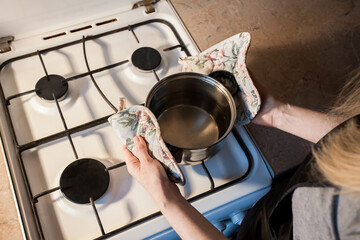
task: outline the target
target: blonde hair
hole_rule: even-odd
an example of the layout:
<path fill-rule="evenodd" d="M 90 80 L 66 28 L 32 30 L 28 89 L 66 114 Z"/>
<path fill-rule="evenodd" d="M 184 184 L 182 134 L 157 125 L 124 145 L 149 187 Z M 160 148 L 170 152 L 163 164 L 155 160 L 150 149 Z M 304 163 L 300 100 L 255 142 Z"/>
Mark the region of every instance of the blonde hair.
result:
<path fill-rule="evenodd" d="M 338 117 L 344 120 L 348 119 L 356 115 L 360 114 L 360 68 L 358 68 L 355 72 L 354 70 L 353 76 L 344 86 L 340 92 L 334 105 L 330 112 L 331 115 Z"/>
<path fill-rule="evenodd" d="M 313 154 L 316 160 L 316 166 L 326 179 L 335 186 L 340 187 L 342 191 L 360 194 L 360 123 L 355 119 L 351 119 L 340 129 L 330 134 L 315 148 L 313 148 Z M 352 79 L 346 84 L 340 93 L 337 101 L 333 109 L 330 114 L 344 120 L 360 114 L 360 68 Z"/>

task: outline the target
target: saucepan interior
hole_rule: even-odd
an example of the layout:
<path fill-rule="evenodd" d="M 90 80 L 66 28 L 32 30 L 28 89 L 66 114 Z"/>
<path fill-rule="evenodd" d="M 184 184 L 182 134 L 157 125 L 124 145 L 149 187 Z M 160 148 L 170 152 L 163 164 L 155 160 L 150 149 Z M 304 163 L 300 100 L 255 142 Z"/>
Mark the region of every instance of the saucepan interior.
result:
<path fill-rule="evenodd" d="M 234 124 L 236 113 L 235 103 L 231 95 L 224 86 L 212 78 L 201 74 L 193 73 L 179 73 L 165 78 L 156 84 L 150 92 L 146 101 L 146 105 L 154 114 L 158 120 L 163 138 L 166 143 L 178 148 L 187 149 L 201 149 L 209 147 L 217 143 L 227 136 Z"/>

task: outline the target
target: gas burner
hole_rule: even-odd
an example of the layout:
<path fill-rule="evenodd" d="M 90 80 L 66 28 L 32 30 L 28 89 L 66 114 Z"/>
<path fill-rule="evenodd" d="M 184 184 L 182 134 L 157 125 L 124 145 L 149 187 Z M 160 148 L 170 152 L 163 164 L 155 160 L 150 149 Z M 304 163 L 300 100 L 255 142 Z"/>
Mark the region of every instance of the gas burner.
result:
<path fill-rule="evenodd" d="M 107 168 L 100 162 L 96 160 L 88 158 L 80 159 L 67 166 L 61 175 L 60 180 L 60 188 L 64 195 L 70 200 L 76 203 L 83 204 L 90 203 L 90 197 L 94 202 L 101 197 L 106 191 L 108 187 L 110 179 L 109 174 L 105 169 Z"/>
<path fill-rule="evenodd" d="M 134 51 L 132 55 L 131 60 L 134 66 L 143 71 L 149 71 L 154 70 L 160 65 L 161 61 L 161 56 L 159 52 L 155 49 L 150 47 L 143 47 Z"/>
<path fill-rule="evenodd" d="M 52 101 L 55 100 L 53 95 L 54 93 L 56 100 L 60 100 L 64 99 L 68 90 L 68 84 L 62 76 L 56 75 L 50 75 L 42 77 L 38 82 L 37 82 L 35 87 L 36 93 L 39 97 L 43 99 L 48 101 Z"/>

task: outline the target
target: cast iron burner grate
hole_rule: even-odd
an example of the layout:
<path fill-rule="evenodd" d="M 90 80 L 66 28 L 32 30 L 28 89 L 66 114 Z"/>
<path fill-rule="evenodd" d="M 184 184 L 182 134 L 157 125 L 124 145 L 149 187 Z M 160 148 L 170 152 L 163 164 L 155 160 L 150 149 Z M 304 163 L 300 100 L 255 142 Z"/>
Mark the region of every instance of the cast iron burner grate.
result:
<path fill-rule="evenodd" d="M 90 202 L 97 220 L 101 234 L 97 239 L 105 239 L 110 238 L 133 227 L 160 216 L 162 212 L 157 212 L 149 215 L 123 226 L 105 232 L 94 201 L 102 196 L 107 190 L 109 182 L 109 176 L 108 171 L 115 169 L 126 167 L 125 161 L 107 168 L 97 161 L 93 159 L 83 158 L 78 158 L 76 147 L 72 140 L 72 135 L 83 132 L 97 126 L 107 123 L 107 120 L 111 115 L 101 117 L 71 128 L 67 127 L 66 119 L 62 112 L 59 100 L 55 96 L 63 94 L 57 94 L 53 89 L 51 92 L 51 100 L 54 100 L 55 104 L 64 127 L 63 131 L 59 132 L 25 144 L 19 144 L 10 115 L 9 107 L 11 104 L 11 100 L 30 94 L 36 93 L 38 88 L 14 94 L 5 98 L 2 83 L 0 81 L 0 103 L 3 104 L 6 114 L 6 119 L 10 127 L 11 136 L 16 146 L 17 154 L 20 165 L 20 169 L 24 179 L 27 193 L 32 197 L 31 207 L 35 218 L 37 232 L 40 239 L 45 239 L 43 229 L 37 209 L 37 205 L 42 204 L 39 199 L 60 189 L 69 201 L 88 203 Z M 129 62 L 127 59 L 120 62 L 116 62 L 103 67 L 91 70 L 87 60 L 85 42 L 94 40 L 109 35 L 127 31 L 131 31 L 136 41 L 140 43 L 135 33 L 134 29 L 149 24 L 163 24 L 171 30 L 177 40 L 178 44 L 162 49 L 163 52 L 178 50 L 183 52 L 188 56 L 192 56 L 173 25 L 165 20 L 159 19 L 153 19 L 122 27 L 117 29 L 80 39 L 67 43 L 30 53 L 10 59 L 0 65 L 0 71 L 10 63 L 37 55 L 41 62 L 47 81 L 49 76 L 55 76 L 54 80 L 50 77 L 50 81 L 64 82 L 74 81 L 84 77 L 89 76 L 100 94 L 113 110 L 118 111 L 109 101 L 97 85 L 93 74 L 105 71 L 111 69 Z M 76 160 L 71 164 L 66 167 L 62 174 L 65 179 L 60 179 L 60 186 L 55 187 L 36 194 L 32 192 L 28 178 L 28 174 L 24 166 L 23 152 L 57 140 L 67 136 Z M 88 71 L 65 79 L 60 76 L 49 74 L 42 58 L 44 54 L 77 44 L 82 44 L 85 63 Z M 233 131 L 235 137 L 245 152 L 249 161 L 249 166 L 247 172 L 242 176 L 237 179 L 220 186 L 215 186 L 211 175 L 204 162 L 202 164 L 204 171 L 209 178 L 209 190 L 193 197 L 187 200 L 192 202 L 219 191 L 241 181 L 247 177 L 251 170 L 253 161 L 252 156 L 237 131 Z M 161 54 L 151 47 L 136 49 L 133 55 L 136 66 L 136 55 L 140 54 L 141 62 L 148 57 L 153 58 L 151 64 L 147 65 L 142 68 L 154 73 L 158 81 L 160 80 L 157 75 L 155 69 L 158 68 L 161 62 Z M 72 196 L 77 193 L 70 193 L 72 189 L 79 189 L 83 182 L 91 190 L 79 199 Z M 101 187 L 97 190 L 93 192 L 93 186 L 92 181 L 101 182 Z M 81 179 L 80 183 L 74 183 L 67 178 Z M 89 174 L 84 177 L 82 172 L 92 169 Z M 145 51 L 145 55 L 141 55 L 141 51 Z M 72 167 L 80 169 L 80 171 L 72 169 Z M 94 178 L 92 171 L 96 171 Z M 92 165 L 96 166 L 94 170 Z"/>
<path fill-rule="evenodd" d="M 68 84 L 62 76 L 56 75 L 48 75 L 43 77 L 36 83 L 35 87 L 35 91 L 38 96 L 43 99 L 48 101 L 52 101 L 55 100 L 54 97 L 58 100 L 62 100 L 66 96 L 68 89 Z"/>
<path fill-rule="evenodd" d="M 109 185 L 109 179 L 110 179 L 108 171 L 106 171 L 106 167 L 100 162 L 96 160 L 88 158 L 84 158 L 75 161 L 66 167 L 63 172 L 60 178 L 60 188 L 66 198 L 76 203 L 85 204 L 90 202 L 90 198 L 95 201 L 104 195 Z"/>
<path fill-rule="evenodd" d="M 150 71 L 154 70 L 160 65 L 161 61 L 161 56 L 159 52 L 155 49 L 150 47 L 143 47 L 134 51 L 132 55 L 131 60 L 134 66 L 143 71 Z"/>

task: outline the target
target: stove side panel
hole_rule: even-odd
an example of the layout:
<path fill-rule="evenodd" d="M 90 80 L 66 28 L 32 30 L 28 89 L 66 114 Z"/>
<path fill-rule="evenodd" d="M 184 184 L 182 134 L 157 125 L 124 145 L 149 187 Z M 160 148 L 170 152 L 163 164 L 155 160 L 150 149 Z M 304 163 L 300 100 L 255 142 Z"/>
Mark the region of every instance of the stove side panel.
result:
<path fill-rule="evenodd" d="M 3 149 L 4 161 L 8 168 L 10 176 L 10 183 L 12 187 L 15 194 L 15 202 L 17 206 L 18 210 L 20 214 L 20 224 L 26 234 L 26 238 L 31 239 L 39 239 L 40 235 L 38 231 L 34 213 L 32 209 L 31 203 L 28 192 L 26 188 L 24 177 L 22 173 L 21 167 L 18 159 L 18 152 L 16 151 L 16 147 L 13 140 L 11 136 L 11 129 L 7 122 L 5 111 L 5 105 L 3 100 L 0 105 L 0 123 L 1 145 Z M 0 91 L 1 99 L 4 99 L 2 90 Z"/>

